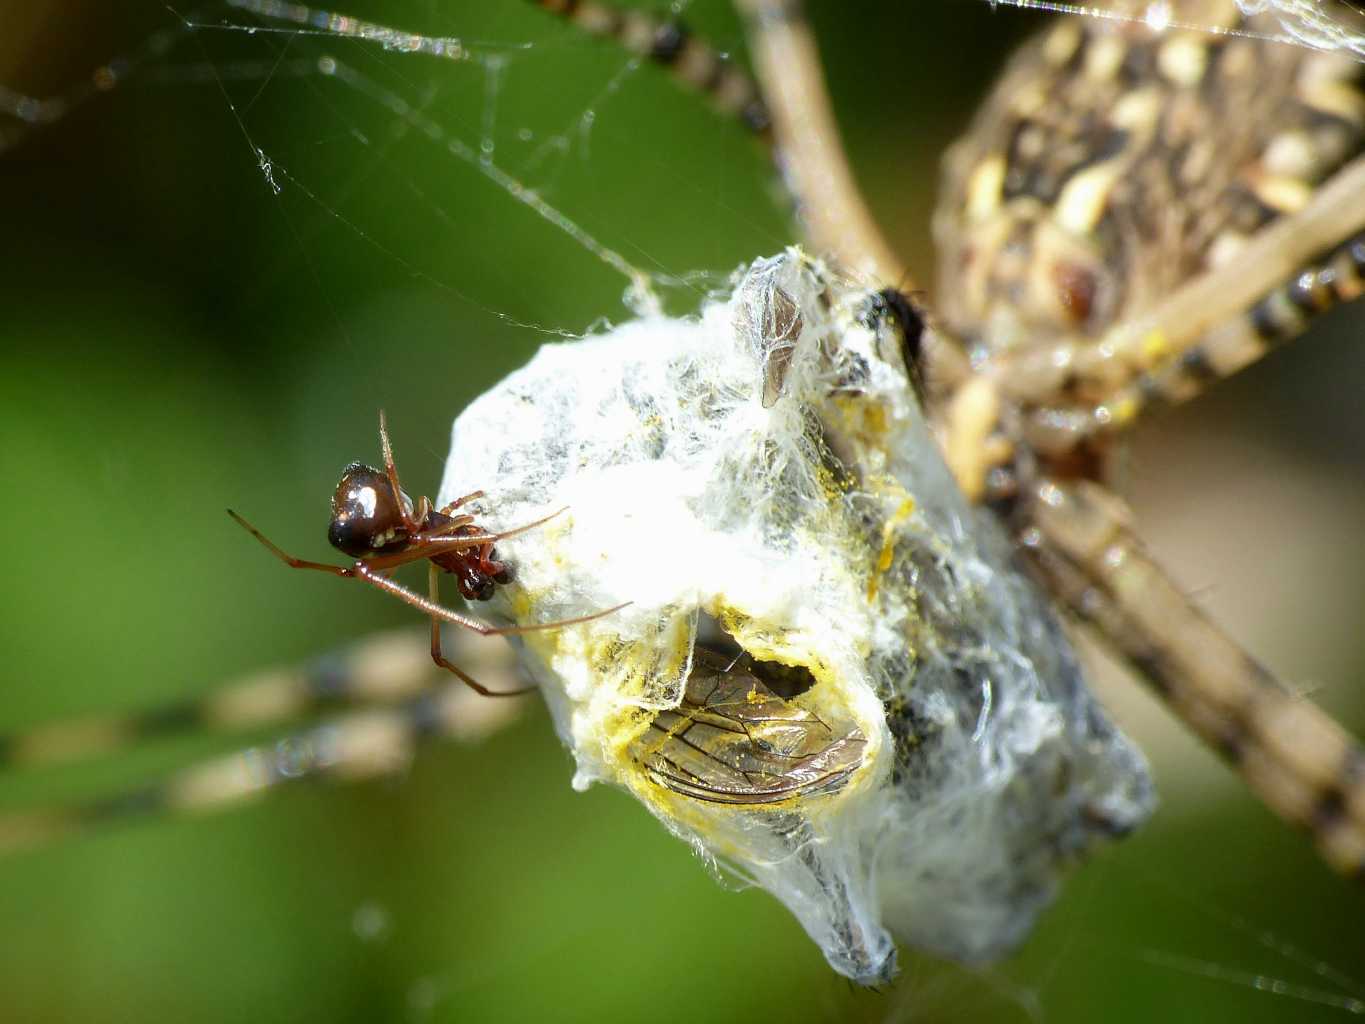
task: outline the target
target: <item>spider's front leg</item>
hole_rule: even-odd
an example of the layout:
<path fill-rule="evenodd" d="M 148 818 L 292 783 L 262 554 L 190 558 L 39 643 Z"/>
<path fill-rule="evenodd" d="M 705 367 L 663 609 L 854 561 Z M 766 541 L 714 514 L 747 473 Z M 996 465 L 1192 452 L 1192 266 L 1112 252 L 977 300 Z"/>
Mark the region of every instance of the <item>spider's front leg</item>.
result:
<path fill-rule="evenodd" d="M 1030 487 L 1022 507 L 1027 526 L 1024 533 L 1051 588 L 1146 680 L 1181 719 L 1227 759 L 1257 796 L 1280 817 L 1309 831 L 1325 861 L 1341 873 L 1365 880 L 1365 749 L 1334 720 L 1305 697 L 1296 696 L 1196 607 L 1152 558 L 1129 527 L 1123 503 L 1095 482 L 1061 484 L 1042 478 Z"/>

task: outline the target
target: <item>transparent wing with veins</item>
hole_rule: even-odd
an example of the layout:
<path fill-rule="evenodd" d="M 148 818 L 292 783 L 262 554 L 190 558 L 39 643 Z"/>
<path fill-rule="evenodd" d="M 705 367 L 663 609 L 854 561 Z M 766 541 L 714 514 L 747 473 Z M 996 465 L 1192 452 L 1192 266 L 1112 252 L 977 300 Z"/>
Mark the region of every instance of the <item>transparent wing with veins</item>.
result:
<path fill-rule="evenodd" d="M 698 647 L 683 701 L 676 710 L 657 713 L 646 733 L 637 740 L 631 752 L 656 782 L 682 795 L 709 802 L 731 804 L 774 804 L 794 798 L 836 792 L 861 764 L 866 740 L 857 729 L 838 730 L 781 693 L 793 696 L 790 681 L 765 671 L 769 668 L 746 657 L 730 658 Z"/>

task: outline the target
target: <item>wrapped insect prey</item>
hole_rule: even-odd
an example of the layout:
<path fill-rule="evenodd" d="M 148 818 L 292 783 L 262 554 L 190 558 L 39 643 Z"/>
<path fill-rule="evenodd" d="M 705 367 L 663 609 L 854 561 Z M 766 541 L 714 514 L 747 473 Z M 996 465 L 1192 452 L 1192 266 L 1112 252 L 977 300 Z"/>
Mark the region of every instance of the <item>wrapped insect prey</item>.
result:
<path fill-rule="evenodd" d="M 966 504 L 939 455 L 911 388 L 900 322 L 877 293 L 838 277 L 797 249 L 748 267 L 729 296 L 708 302 L 696 318 L 646 317 L 579 341 L 552 344 L 474 403 L 457 419 L 438 504 L 480 487 L 488 490 L 491 528 L 508 529 L 566 507 L 537 531 L 500 543 L 517 566 L 517 585 L 499 589 L 489 608 L 510 623 L 571 619 L 630 601 L 611 616 L 518 638 L 525 669 L 539 684 L 576 766 L 575 787 L 606 781 L 627 789 L 680 838 L 774 894 L 794 913 L 836 970 L 863 984 L 879 984 L 897 970 L 894 939 L 968 962 L 1000 956 L 1020 941 L 1056 892 L 1062 872 L 1098 838 L 1125 833 L 1147 817 L 1154 800 L 1146 763 L 1089 694 L 1068 641 L 993 517 Z"/>

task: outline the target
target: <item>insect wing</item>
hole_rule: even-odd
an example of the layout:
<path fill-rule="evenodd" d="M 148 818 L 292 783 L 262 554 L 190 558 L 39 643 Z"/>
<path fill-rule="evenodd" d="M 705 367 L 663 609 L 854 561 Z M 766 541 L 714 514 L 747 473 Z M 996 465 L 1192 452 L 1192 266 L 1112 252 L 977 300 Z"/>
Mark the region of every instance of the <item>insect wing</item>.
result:
<path fill-rule="evenodd" d="M 797 797 L 837 792 L 862 762 L 866 739 L 856 728 L 840 734 L 813 712 L 778 696 L 742 663 L 728 664 L 700 650 L 682 703 L 676 710 L 659 712 L 647 733 L 636 741 L 635 756 L 656 782 L 680 794 L 708 802 L 732 804 L 771 804 Z"/>

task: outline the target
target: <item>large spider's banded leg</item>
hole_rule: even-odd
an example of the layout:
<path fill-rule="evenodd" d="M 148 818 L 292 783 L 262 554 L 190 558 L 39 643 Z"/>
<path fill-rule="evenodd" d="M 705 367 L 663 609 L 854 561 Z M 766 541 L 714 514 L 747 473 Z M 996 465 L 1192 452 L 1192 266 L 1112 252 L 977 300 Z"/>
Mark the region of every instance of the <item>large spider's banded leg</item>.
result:
<path fill-rule="evenodd" d="M 751 52 L 773 120 L 785 181 L 798 202 L 810 242 L 819 253 L 833 257 L 846 269 L 865 273 L 882 283 L 908 288 L 909 273 L 882 234 L 860 194 L 844 153 L 826 89 L 813 35 L 796 0 L 739 0 L 738 7 L 748 21 Z"/>
<path fill-rule="evenodd" d="M 313 31 L 373 41 L 385 47 L 404 52 L 417 52 L 453 60 L 466 60 L 470 55 L 458 39 L 420 36 L 360 19 L 283 0 L 221 0 L 220 5 L 208 6 L 183 15 L 171 8 L 175 22 L 148 35 L 135 49 L 108 60 L 67 91 L 46 98 L 21 94 L 0 84 L 0 115 L 14 119 L 14 126 L 0 121 L 0 153 L 21 143 L 30 130 L 58 122 L 93 97 L 111 91 L 145 67 L 162 59 L 187 37 L 200 29 L 222 27 L 215 6 L 224 6 L 269 20 L 287 21 Z M 275 60 L 256 67 L 238 68 L 268 79 L 284 73 L 309 75 L 319 73 L 316 61 L 290 62 Z M 232 68 L 214 72 L 220 79 L 233 76 Z"/>
<path fill-rule="evenodd" d="M 56 722 L 21 733 L 0 736 L 0 770 L 28 769 L 64 762 L 97 758 L 148 741 L 197 732 L 228 732 L 277 726 L 341 707 L 392 704 L 426 692 L 448 677 L 431 662 L 428 643 L 422 634 L 408 629 L 372 635 L 347 648 L 300 665 L 257 673 L 207 694 L 135 713 Z M 460 646 L 456 658 L 501 688 L 512 689 L 519 685 L 508 661 L 493 663 L 492 658 L 509 653 L 504 645 L 477 645 L 469 634 L 454 634 L 449 640 Z M 503 720 L 487 719 L 490 730 Z"/>
<path fill-rule="evenodd" d="M 221 0 L 228 7 L 247 12 L 268 20 L 291 22 L 307 30 L 342 37 L 354 38 L 377 43 L 386 49 L 406 53 L 418 53 L 454 61 L 469 60 L 470 52 L 460 38 L 450 37 L 426 36 L 397 29 L 349 15 L 311 7 L 288 0 Z M 185 19 L 192 27 L 198 27 L 198 18 Z"/>
<path fill-rule="evenodd" d="M 617 39 L 627 49 L 672 68 L 681 80 L 704 94 L 741 93 L 763 113 L 757 119 L 746 115 L 745 106 L 722 102 L 721 106 L 742 114 L 749 127 L 764 131 L 775 127 L 784 179 L 803 213 L 813 245 L 823 254 L 835 256 L 845 267 L 867 272 L 881 282 L 903 284 L 909 280 L 904 267 L 884 240 L 858 192 L 841 147 L 812 36 L 798 5 L 790 0 L 742 0 L 738 6 L 749 22 L 751 50 L 771 108 L 764 107 L 756 86 L 704 44 L 694 39 L 678 21 L 662 21 L 642 12 L 587 0 L 530 0 L 542 8 L 565 17 L 592 34 Z"/>
<path fill-rule="evenodd" d="M 875 282 L 909 292 L 915 285 L 905 265 L 885 237 L 861 195 L 844 153 L 827 90 L 814 36 L 797 0 L 737 0 L 737 6 L 748 22 L 750 49 L 773 121 L 777 148 L 784 179 L 798 206 L 809 242 L 820 255 L 833 258 L 842 268 L 867 275 Z M 923 376 L 935 394 L 955 386 L 971 374 L 966 354 L 957 341 L 936 330 L 928 330 L 923 341 Z"/>
<path fill-rule="evenodd" d="M 1234 766 L 1248 785 L 1272 811 L 1311 833 L 1323 858 L 1337 871 L 1365 880 L 1365 751 L 1339 724 L 1305 698 L 1292 694 L 1202 613 L 1152 560 L 1125 522 L 1126 512 L 1120 501 L 1097 484 L 1083 482 L 1065 486 L 1045 480 L 1034 485 L 1029 508 L 1033 530 L 1026 538 L 1054 589 L 1081 618 L 1091 623 L 1150 683 L 1180 717 Z"/>
<path fill-rule="evenodd" d="M 1139 376 L 1096 405 L 1072 408 L 1044 408 L 1028 410 L 1024 436 L 1036 450 L 1055 456 L 1071 451 L 1084 442 L 1120 433 L 1132 427 L 1143 413 L 1192 400 L 1218 381 L 1233 375 L 1276 348 L 1299 337 L 1309 329 L 1316 318 L 1365 294 L 1365 234 L 1359 235 L 1294 275 L 1292 279 L 1259 300 L 1252 308 L 1210 332 L 1196 345 Z"/>
<path fill-rule="evenodd" d="M 1079 391 L 1108 390 L 1196 349 L 1216 327 L 1254 308 L 1258 302 L 1288 284 L 1315 261 L 1365 230 L 1365 156 L 1358 156 L 1317 189 L 1304 208 L 1274 220 L 1237 251 L 1234 258 L 1182 286 L 1145 313 L 1129 318 L 1077 353 L 1070 373 L 1073 384 Z M 1267 350 L 1262 347 L 1242 362 L 1242 367 Z"/>
<path fill-rule="evenodd" d="M 12 117 L 14 124 L 0 123 L 0 153 L 21 143 L 31 130 L 60 121 L 73 111 L 94 97 L 113 90 L 143 67 L 164 57 L 195 28 L 193 18 L 181 20 L 148 36 L 134 49 L 108 61 L 93 70 L 73 87 L 60 94 L 44 97 L 25 95 L 0 84 L 0 116 Z"/>
<path fill-rule="evenodd" d="M 661 21 L 639 11 L 619 9 L 593 0 L 530 0 L 538 6 L 571 20 L 592 34 L 618 39 L 628 49 L 668 66 L 688 85 L 714 98 L 722 110 L 739 115 L 751 129 L 766 136 L 771 126 L 783 180 L 800 212 L 810 244 L 821 255 L 833 257 L 842 267 L 867 274 L 876 282 L 907 291 L 915 287 L 906 268 L 882 234 L 858 190 L 842 149 L 811 30 L 795 0 L 739 0 L 738 7 L 748 22 L 750 47 L 762 87 L 761 94 L 743 74 L 673 21 Z M 964 353 L 954 340 L 930 330 L 924 339 L 924 376 L 935 391 L 965 379 L 970 370 Z"/>
<path fill-rule="evenodd" d="M 1365 234 L 1358 235 L 1321 259 L 1301 270 L 1254 305 L 1249 311 L 1212 330 L 1193 347 L 1166 361 L 1119 390 L 1115 396 L 1096 406 L 1091 416 L 1092 433 L 1112 433 L 1129 427 L 1140 410 L 1159 405 L 1177 404 L 1195 398 L 1212 383 L 1240 371 L 1280 345 L 1297 338 L 1309 329 L 1314 319 L 1365 294 Z"/>
<path fill-rule="evenodd" d="M 1172 293 L 1148 312 L 1120 325 L 1094 343 L 1069 353 L 1050 348 L 1024 356 L 1000 376 L 1005 389 L 1026 404 L 1061 387 L 1104 396 L 1096 405 L 1070 407 L 1042 406 L 1029 411 L 1025 435 L 1032 446 L 1046 454 L 1062 454 L 1089 438 L 1129 429 L 1146 408 L 1193 399 L 1213 382 L 1236 373 L 1307 329 L 1313 318 L 1365 292 L 1365 156 L 1338 173 L 1303 210 L 1273 222 L 1244 247 L 1233 262 L 1210 271 Z"/>
<path fill-rule="evenodd" d="M 535 5 L 564 18 L 590 34 L 615 40 L 626 50 L 668 68 L 683 84 L 707 97 L 719 112 L 737 118 L 754 134 L 766 137 L 771 129 L 771 121 L 759 91 L 752 79 L 727 56 L 693 34 L 680 19 L 661 19 L 645 11 L 619 7 L 590 0 L 529 0 Z"/>
<path fill-rule="evenodd" d="M 504 709 L 517 707 L 511 702 L 485 701 L 457 680 L 389 707 L 353 711 L 280 740 L 202 762 L 162 780 L 117 794 L 60 807 L 0 813 L 0 854 L 44 844 L 117 823 L 150 816 L 205 813 L 246 802 L 284 785 L 321 778 L 349 781 L 399 773 L 409 765 L 419 743 L 434 738 L 477 740 L 491 731 L 483 724 L 487 713 L 494 714 L 499 722 L 507 718 Z"/>

